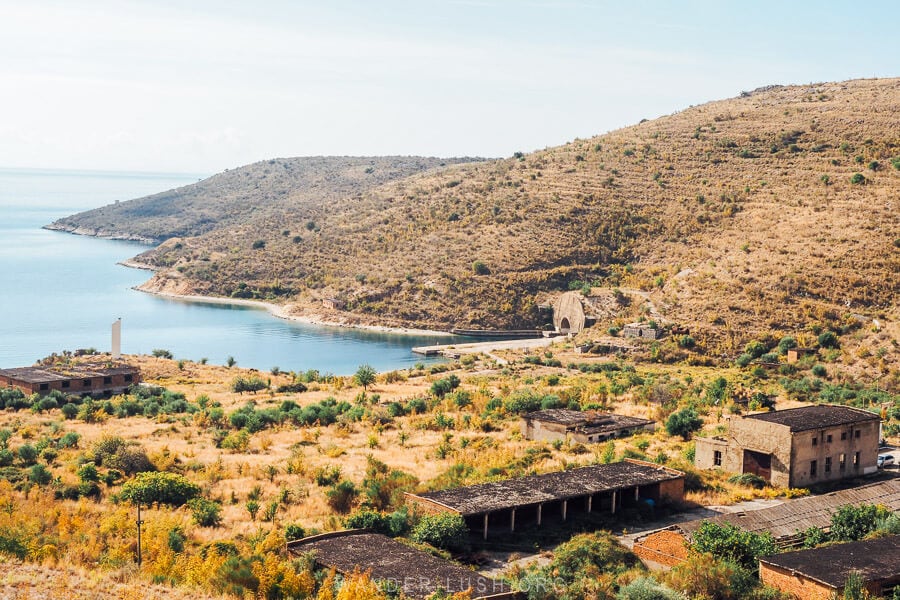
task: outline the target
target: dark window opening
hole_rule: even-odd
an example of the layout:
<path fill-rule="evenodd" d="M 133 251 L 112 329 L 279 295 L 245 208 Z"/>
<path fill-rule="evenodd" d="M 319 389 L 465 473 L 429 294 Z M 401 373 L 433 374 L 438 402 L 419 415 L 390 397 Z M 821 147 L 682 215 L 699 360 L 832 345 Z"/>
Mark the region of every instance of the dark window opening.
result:
<path fill-rule="evenodd" d="M 812 438 L 812 446 L 817 446 L 818 444 L 818 436 Z"/>
<path fill-rule="evenodd" d="M 108 376 L 105 376 L 103 379 L 103 383 L 109 385 L 107 384 L 112 384 L 112 377 Z"/>
<path fill-rule="evenodd" d="M 132 382 L 133 380 L 133 375 L 129 374 L 126 374 L 124 377 L 124 381 L 127 382 Z"/>
<path fill-rule="evenodd" d="M 825 460 L 824 469 L 825 473 L 830 473 L 832 469 L 832 458 L 830 457 L 826 457 Z"/>
<path fill-rule="evenodd" d="M 90 379 L 85 379 L 82 381 L 83 387 L 91 387 L 92 383 L 92 380 Z"/>
<path fill-rule="evenodd" d="M 40 385 L 39 383 L 39 390 L 41 391 L 45 391 L 49 390 L 49 384 L 45 383 L 41 383 Z"/>
<path fill-rule="evenodd" d="M 813 478 L 817 477 L 817 460 L 812 460 L 810 463 L 810 477 Z"/>
<path fill-rule="evenodd" d="M 62 381 L 61 383 L 61 387 L 65 389 L 70 388 L 71 382 L 69 381 Z"/>
<path fill-rule="evenodd" d="M 841 435 L 841 439 L 842 441 L 847 439 L 847 432 L 842 432 Z"/>
<path fill-rule="evenodd" d="M 826 443 L 831 443 L 832 441 L 832 435 L 830 434 L 828 434 L 826 438 Z"/>
<path fill-rule="evenodd" d="M 857 439 L 859 439 L 861 434 L 860 430 L 856 430 L 854 433 L 854 437 Z"/>
<path fill-rule="evenodd" d="M 715 451 L 714 452 L 714 465 L 717 466 L 721 466 L 722 464 L 722 452 L 717 450 Z"/>

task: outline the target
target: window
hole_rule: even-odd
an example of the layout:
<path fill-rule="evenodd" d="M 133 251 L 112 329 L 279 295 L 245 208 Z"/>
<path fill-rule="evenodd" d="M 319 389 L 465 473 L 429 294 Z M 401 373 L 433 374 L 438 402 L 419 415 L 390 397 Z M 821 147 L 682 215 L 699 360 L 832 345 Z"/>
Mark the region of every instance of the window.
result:
<path fill-rule="evenodd" d="M 45 391 L 49 390 L 49 384 L 47 383 L 43 383 L 39 384 L 39 390 L 41 391 Z"/>
<path fill-rule="evenodd" d="M 847 433 L 846 431 L 841 433 L 841 438 L 839 438 L 843 441 L 847 439 Z"/>
<path fill-rule="evenodd" d="M 62 381 L 61 383 L 61 387 L 64 389 L 70 388 L 71 382 L 69 381 Z"/>
<path fill-rule="evenodd" d="M 812 460 L 810 463 L 810 477 L 813 478 L 817 477 L 817 460 Z"/>
<path fill-rule="evenodd" d="M 854 433 L 854 437 L 859 440 L 861 432 L 860 430 L 855 430 Z"/>
<path fill-rule="evenodd" d="M 91 379 L 85 379 L 82 381 L 83 387 L 88 388 L 86 387 L 91 387 L 92 381 Z"/>
<path fill-rule="evenodd" d="M 830 473 L 832 469 L 832 459 L 831 457 L 827 457 L 825 458 L 824 471 L 826 473 Z"/>
<path fill-rule="evenodd" d="M 721 466 L 722 464 L 722 452 L 717 450 L 715 451 L 714 452 L 714 466 Z"/>
<path fill-rule="evenodd" d="M 124 379 L 125 382 L 132 382 L 133 380 L 133 375 L 131 374 L 125 374 Z"/>
<path fill-rule="evenodd" d="M 831 443 L 832 441 L 832 435 L 830 434 L 829 433 L 826 437 L 826 443 Z"/>
<path fill-rule="evenodd" d="M 814 436 L 812 439 L 812 446 L 817 446 L 818 444 L 818 436 Z"/>
<path fill-rule="evenodd" d="M 108 376 L 105 376 L 103 379 L 103 383 L 106 385 L 112 384 L 112 377 Z"/>
<path fill-rule="evenodd" d="M 845 470 L 846 462 L 846 455 L 842 453 L 842 454 L 839 455 L 839 468 L 840 472 Z"/>
<path fill-rule="evenodd" d="M 860 453 L 861 452 L 857 451 L 854 456 L 853 464 L 854 468 L 858 468 L 860 463 Z"/>

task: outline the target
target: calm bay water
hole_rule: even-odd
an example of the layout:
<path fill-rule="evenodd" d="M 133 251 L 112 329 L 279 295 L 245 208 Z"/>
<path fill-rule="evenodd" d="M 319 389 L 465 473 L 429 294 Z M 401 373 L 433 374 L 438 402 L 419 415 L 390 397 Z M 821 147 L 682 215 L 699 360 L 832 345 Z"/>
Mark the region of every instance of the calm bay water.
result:
<path fill-rule="evenodd" d="M 130 289 L 148 279 L 149 273 L 115 264 L 147 248 L 137 243 L 97 239 L 44 230 L 40 226 L 76 212 L 161 191 L 198 181 L 198 175 L 0 169 L 0 340 L 0 368 L 28 365 L 52 352 L 92 347 L 108 352 L 110 344 L 110 326 L 116 318 L 123 318 L 123 353 L 148 353 L 157 348 L 169 349 L 177 358 L 198 359 L 205 357 L 213 364 L 222 364 L 232 355 L 241 366 L 263 369 L 304 370 L 313 368 L 337 374 L 350 374 L 365 362 L 380 370 L 402 368 L 424 360 L 409 351 L 412 346 L 447 342 L 446 337 L 396 335 L 294 323 L 273 317 L 263 310 L 235 305 L 208 304 L 167 300 Z"/>

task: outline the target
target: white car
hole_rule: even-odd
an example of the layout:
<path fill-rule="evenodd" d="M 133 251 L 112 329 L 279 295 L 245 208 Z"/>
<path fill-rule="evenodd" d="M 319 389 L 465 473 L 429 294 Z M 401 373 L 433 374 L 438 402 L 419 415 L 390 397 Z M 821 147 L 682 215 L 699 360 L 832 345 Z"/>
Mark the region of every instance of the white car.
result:
<path fill-rule="evenodd" d="M 877 468 L 884 468 L 894 464 L 895 460 L 894 456 L 890 454 L 880 454 L 877 459 Z"/>

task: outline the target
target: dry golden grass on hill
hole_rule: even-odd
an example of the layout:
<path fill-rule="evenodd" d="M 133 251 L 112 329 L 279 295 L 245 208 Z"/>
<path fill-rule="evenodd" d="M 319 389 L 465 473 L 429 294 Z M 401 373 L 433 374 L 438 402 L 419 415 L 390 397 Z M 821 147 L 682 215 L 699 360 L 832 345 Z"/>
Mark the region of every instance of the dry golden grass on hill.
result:
<path fill-rule="evenodd" d="M 897 200 L 900 172 L 890 161 L 900 155 L 900 79 L 779 87 L 697 107 L 600 136 L 510 159 L 455 166 L 407 178 L 334 203 L 318 223 L 319 230 L 296 245 L 280 234 L 301 224 L 278 218 L 262 218 L 199 237 L 166 244 L 142 257 L 157 265 L 171 265 L 149 282 L 149 288 L 230 296 L 250 294 L 273 297 L 287 287 L 298 312 L 321 311 L 321 297 L 345 297 L 350 318 L 397 325 L 514 327 L 546 322 L 534 304 L 578 279 L 647 290 L 666 319 L 687 324 L 717 339 L 716 352 L 733 352 L 752 334 L 767 330 L 793 331 L 853 313 L 896 321 L 898 254 Z M 850 183 L 857 172 L 864 183 Z M 262 238 L 266 247 L 251 249 Z"/>

